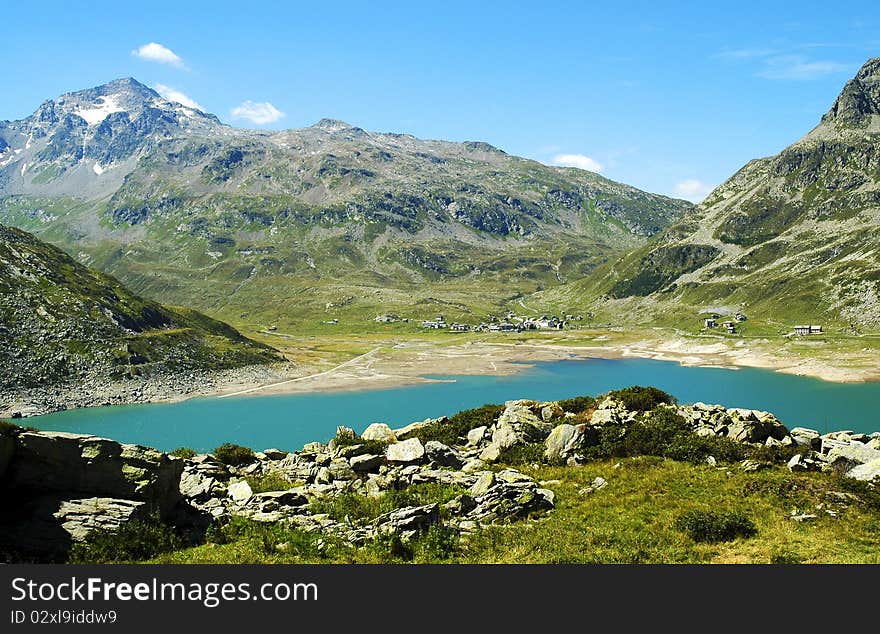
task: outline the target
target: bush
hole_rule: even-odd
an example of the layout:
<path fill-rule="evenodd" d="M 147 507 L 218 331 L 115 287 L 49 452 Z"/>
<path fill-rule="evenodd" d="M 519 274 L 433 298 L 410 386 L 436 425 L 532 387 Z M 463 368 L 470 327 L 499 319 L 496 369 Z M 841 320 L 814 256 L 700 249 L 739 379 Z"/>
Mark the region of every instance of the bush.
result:
<path fill-rule="evenodd" d="M 420 560 L 428 562 L 443 561 L 451 559 L 460 550 L 460 535 L 458 530 L 441 524 L 434 524 L 426 532 L 418 537 L 413 544 L 414 555 Z"/>
<path fill-rule="evenodd" d="M 517 444 L 502 451 L 497 462 L 510 465 L 519 465 L 536 463 L 540 464 L 544 462 L 544 457 L 545 445 L 542 443 L 528 443 L 524 444 Z"/>
<path fill-rule="evenodd" d="M 420 429 L 414 431 L 402 437 L 401 440 L 417 436 L 423 443 L 433 440 L 449 445 L 457 444 L 472 429 L 482 426 L 490 426 L 494 423 L 504 410 L 504 406 L 487 404 L 479 408 L 462 411 L 454 415 L 446 422 L 432 423 Z"/>
<path fill-rule="evenodd" d="M 264 474 L 247 476 L 245 479 L 254 493 L 260 493 L 274 491 L 283 491 L 293 488 L 294 484 L 280 473 L 274 472 Z"/>
<path fill-rule="evenodd" d="M 9 435 L 17 435 L 22 429 L 17 425 L 4 420 L 0 420 L 0 436 Z"/>
<path fill-rule="evenodd" d="M 691 510 L 679 517 L 676 521 L 676 528 L 685 533 L 696 542 L 703 543 L 714 543 L 731 541 L 739 537 L 748 538 L 757 534 L 757 528 L 751 520 L 739 511 L 723 512 L 712 510 Z"/>
<path fill-rule="evenodd" d="M 566 412 L 576 414 L 582 413 L 595 407 L 597 401 L 594 397 L 586 396 L 581 396 L 559 401 L 560 407 Z"/>
<path fill-rule="evenodd" d="M 605 395 L 623 403 L 626 408 L 631 411 L 640 411 L 644 412 L 653 410 L 659 405 L 664 404 L 673 405 L 677 403 L 677 399 L 665 392 L 655 387 L 634 386 L 609 392 Z"/>
<path fill-rule="evenodd" d="M 169 455 L 184 459 L 190 459 L 197 455 L 197 452 L 191 448 L 187 447 L 179 447 L 172 451 Z"/>
<path fill-rule="evenodd" d="M 342 521 L 346 516 L 353 520 L 370 520 L 400 508 L 438 503 L 442 504 L 451 500 L 466 492 L 464 488 L 454 485 L 447 485 L 436 483 L 418 483 L 399 490 L 390 490 L 376 499 L 359 493 L 344 493 L 337 496 L 328 496 L 320 498 L 310 504 L 311 513 L 327 513 L 333 520 Z"/>
<path fill-rule="evenodd" d="M 214 449 L 214 457 L 221 462 L 229 466 L 239 466 L 253 462 L 255 459 L 254 452 L 249 448 L 230 443 L 225 443 Z"/>
<path fill-rule="evenodd" d="M 620 446 L 625 456 L 651 455 L 658 456 L 667 456 L 671 448 L 693 434 L 690 424 L 682 417 L 670 409 L 664 408 L 657 408 L 644 416 L 638 421 L 630 426 Z"/>
<path fill-rule="evenodd" d="M 703 437 L 693 433 L 689 433 L 676 438 L 666 453 L 666 457 L 680 461 L 690 462 L 696 464 L 702 463 L 710 456 L 721 462 L 733 463 L 746 459 L 749 455 L 752 448 L 729 438 L 712 436 L 708 437 Z"/>
<path fill-rule="evenodd" d="M 156 516 L 147 520 L 127 522 L 114 532 L 92 531 L 83 542 L 78 542 L 73 545 L 68 557 L 68 563 L 89 564 L 99 564 L 140 561 L 152 558 L 160 554 L 180 549 L 186 545 L 183 540 L 172 527 L 162 522 Z"/>

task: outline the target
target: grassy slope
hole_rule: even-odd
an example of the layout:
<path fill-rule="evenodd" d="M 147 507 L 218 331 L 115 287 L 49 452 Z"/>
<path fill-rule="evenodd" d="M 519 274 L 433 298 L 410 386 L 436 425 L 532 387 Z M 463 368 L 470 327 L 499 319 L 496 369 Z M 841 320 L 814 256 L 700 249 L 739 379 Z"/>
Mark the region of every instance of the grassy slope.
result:
<path fill-rule="evenodd" d="M 735 468 L 699 466 L 659 458 L 643 457 L 593 462 L 581 467 L 516 467 L 541 480 L 560 480 L 549 485 L 557 494 L 557 508 L 542 519 L 488 529 L 472 537 L 459 551 L 440 556 L 435 549 L 417 549 L 413 561 L 417 563 L 880 563 L 880 506 L 850 505 L 835 517 L 824 513 L 825 508 L 837 509 L 825 493 L 842 490 L 848 484 L 828 474 L 790 474 L 783 466 L 755 473 L 744 473 Z M 153 560 L 162 563 L 379 563 L 389 561 L 388 552 L 371 548 L 357 550 L 332 547 L 322 551 L 299 533 L 251 528 L 226 544 L 208 544 L 163 555 Z M 718 544 L 697 543 L 674 527 L 677 517 L 692 509 L 741 510 L 759 529 L 756 536 Z M 608 479 L 606 488 L 591 494 L 579 493 L 598 475 Z M 815 521 L 798 523 L 788 517 L 793 509 L 819 515 Z M 277 552 L 277 544 L 287 542 L 291 547 L 287 553 Z"/>

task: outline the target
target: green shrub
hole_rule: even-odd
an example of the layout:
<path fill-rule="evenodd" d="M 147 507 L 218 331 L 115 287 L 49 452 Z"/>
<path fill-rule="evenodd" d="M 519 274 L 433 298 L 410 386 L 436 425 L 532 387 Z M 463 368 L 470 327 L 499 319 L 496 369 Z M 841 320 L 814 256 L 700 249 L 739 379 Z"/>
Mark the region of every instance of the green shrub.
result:
<path fill-rule="evenodd" d="M 540 464 L 544 462 L 544 457 L 545 445 L 542 443 L 527 443 L 525 444 L 517 444 L 502 451 L 498 460 L 501 463 L 511 465 L 519 465 L 536 463 Z"/>
<path fill-rule="evenodd" d="M 739 511 L 732 511 L 726 512 L 711 510 L 698 510 L 694 509 L 678 517 L 675 524 L 677 529 L 685 533 L 696 542 L 703 543 L 715 543 L 735 540 L 739 537 L 748 538 L 757 534 L 757 528 L 751 520 Z"/>
<path fill-rule="evenodd" d="M 457 444 L 465 437 L 468 431 L 477 427 L 492 425 L 504 410 L 504 406 L 488 404 L 478 408 L 462 411 L 454 415 L 446 422 L 435 422 L 401 437 L 401 440 L 417 436 L 423 443 L 433 440 L 449 445 Z"/>
<path fill-rule="evenodd" d="M 643 455 L 666 456 L 672 447 L 692 435 L 691 426 L 685 419 L 670 409 L 664 408 L 657 408 L 630 426 L 621 443 L 621 449 L 624 456 L 636 456 Z"/>
<path fill-rule="evenodd" d="M 654 410 L 658 405 L 665 404 L 673 405 L 678 402 L 674 397 L 663 391 L 654 387 L 632 386 L 622 389 L 608 392 L 607 396 L 619 401 L 630 411 L 640 411 L 644 412 Z"/>
<path fill-rule="evenodd" d="M 455 556 L 460 551 L 460 534 L 458 530 L 441 524 L 434 524 L 426 532 L 415 539 L 413 545 L 414 557 L 421 561 L 428 562 L 446 561 Z"/>
<path fill-rule="evenodd" d="M 294 487 L 294 483 L 279 473 L 275 472 L 256 475 L 250 475 L 244 478 L 254 493 L 260 493 L 274 491 L 283 491 Z"/>
<path fill-rule="evenodd" d="M 255 460 L 254 452 L 249 448 L 230 443 L 225 443 L 214 449 L 214 457 L 221 462 L 229 466 L 238 466 L 251 463 Z"/>
<path fill-rule="evenodd" d="M 703 437 L 693 433 L 677 436 L 666 452 L 665 456 L 675 460 L 697 464 L 703 463 L 710 455 L 720 462 L 733 463 L 746 459 L 750 454 L 751 447 L 728 438 L 715 436 Z"/>
<path fill-rule="evenodd" d="M 172 527 L 162 522 L 156 516 L 146 520 L 126 522 L 117 531 L 107 532 L 96 530 L 91 532 L 84 541 L 75 543 L 68 556 L 68 563 L 89 564 L 100 564 L 142 561 L 164 553 L 180 549 L 186 545 L 183 540 Z"/>
<path fill-rule="evenodd" d="M 586 396 L 581 396 L 559 401 L 559 405 L 565 412 L 577 414 L 584 412 L 595 407 L 597 401 L 594 397 Z"/>
<path fill-rule="evenodd" d="M 187 447 L 179 447 L 172 451 L 169 455 L 184 459 L 189 459 L 194 457 L 198 453 L 191 448 Z"/>
<path fill-rule="evenodd" d="M 464 488 L 458 486 L 435 483 L 418 483 L 399 490 L 394 489 L 387 491 L 382 496 L 375 498 L 358 493 L 344 493 L 337 496 L 326 496 L 313 501 L 310 506 L 311 513 L 327 513 L 333 520 L 342 521 L 347 517 L 352 520 L 370 520 L 400 508 L 438 503 L 442 504 L 451 500 L 466 492 Z"/>

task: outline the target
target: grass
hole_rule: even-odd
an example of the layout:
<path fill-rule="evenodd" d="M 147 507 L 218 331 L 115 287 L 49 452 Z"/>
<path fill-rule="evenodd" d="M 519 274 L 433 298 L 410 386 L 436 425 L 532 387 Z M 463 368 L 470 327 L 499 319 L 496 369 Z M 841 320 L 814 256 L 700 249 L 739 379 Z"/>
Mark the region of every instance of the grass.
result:
<path fill-rule="evenodd" d="M 224 544 L 208 544 L 156 556 L 152 561 L 168 563 L 380 563 L 388 561 L 490 563 L 880 563 L 880 509 L 861 487 L 829 474 L 812 473 L 791 474 L 781 466 L 749 474 L 732 468 L 715 468 L 654 457 L 599 460 L 581 467 L 521 466 L 520 470 L 542 481 L 559 481 L 548 485 L 557 493 L 557 508 L 541 518 L 483 530 L 467 537 L 457 550 L 444 560 L 419 550 L 408 560 L 376 545 L 356 549 L 337 547 L 318 553 L 306 549 L 267 553 L 256 532 L 244 532 Z M 677 528 L 678 519 L 689 512 L 711 510 L 741 514 L 753 522 L 758 535 L 714 543 L 698 542 Z M 828 492 L 843 491 L 855 485 L 862 501 L 842 508 L 829 502 Z M 790 520 L 793 508 L 818 514 L 816 521 L 800 523 Z M 592 494 L 581 493 L 597 475 L 609 480 L 606 487 Z M 835 517 L 824 512 L 825 507 L 839 512 Z"/>
<path fill-rule="evenodd" d="M 341 521 L 347 518 L 351 520 L 371 520 L 397 509 L 412 506 L 420 506 L 436 503 L 445 503 L 467 492 L 462 487 L 432 483 L 419 483 L 400 490 L 392 490 L 385 492 L 382 496 L 374 498 L 357 493 L 347 493 L 337 496 L 321 498 L 311 503 L 311 513 L 327 513 L 333 520 Z"/>

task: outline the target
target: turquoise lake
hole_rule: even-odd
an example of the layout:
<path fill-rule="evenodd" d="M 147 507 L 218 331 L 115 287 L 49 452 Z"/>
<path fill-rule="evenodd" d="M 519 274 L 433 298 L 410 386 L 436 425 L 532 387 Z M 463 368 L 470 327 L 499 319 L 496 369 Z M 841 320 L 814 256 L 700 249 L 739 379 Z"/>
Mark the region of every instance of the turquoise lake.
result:
<path fill-rule="evenodd" d="M 835 383 L 761 370 L 684 367 L 675 363 L 641 359 L 593 359 L 530 364 L 515 375 L 435 377 L 446 381 L 390 389 L 225 398 L 203 398 L 169 404 L 151 404 L 80 409 L 29 419 L 26 423 L 43 429 L 87 433 L 168 450 L 185 445 L 204 452 L 228 441 L 258 449 L 273 447 L 294 451 L 307 442 L 330 440 L 339 424 L 361 431 L 372 422 L 381 421 L 395 427 L 430 417 L 449 415 L 463 409 L 518 398 L 553 400 L 580 395 L 594 395 L 612 389 L 635 385 L 654 385 L 676 396 L 683 403 L 698 401 L 773 411 L 789 427 L 806 426 L 823 432 L 846 429 L 868 433 L 880 430 L 880 383 Z"/>

